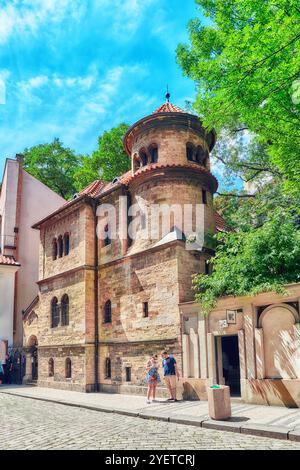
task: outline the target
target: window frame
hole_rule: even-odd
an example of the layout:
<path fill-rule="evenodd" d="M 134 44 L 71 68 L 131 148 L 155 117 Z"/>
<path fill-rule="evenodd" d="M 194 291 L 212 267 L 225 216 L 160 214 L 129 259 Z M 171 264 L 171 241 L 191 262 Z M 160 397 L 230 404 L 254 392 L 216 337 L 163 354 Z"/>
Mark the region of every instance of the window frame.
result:
<path fill-rule="evenodd" d="M 49 358 L 48 365 L 48 377 L 54 377 L 54 371 L 55 373 L 54 364 L 54 360 L 51 356 L 51 358 Z"/>
<path fill-rule="evenodd" d="M 60 318 L 61 316 L 60 322 L 61 326 L 68 326 L 69 324 L 69 296 L 66 294 L 64 294 L 61 299 L 61 313 Z M 64 309 L 66 309 L 66 312 L 64 312 Z"/>
<path fill-rule="evenodd" d="M 51 328 L 57 328 L 60 324 L 60 308 L 57 297 L 53 297 L 51 300 Z M 55 312 L 54 310 L 55 308 Z"/>
<path fill-rule="evenodd" d="M 112 311 L 111 300 L 109 299 L 105 302 L 103 312 L 103 323 L 106 324 L 111 324 L 112 322 Z"/>
<path fill-rule="evenodd" d="M 72 377 L 72 362 L 70 358 L 68 356 L 65 361 L 65 378 L 67 379 L 71 379 Z"/>
<path fill-rule="evenodd" d="M 147 301 L 143 302 L 143 318 L 149 318 L 149 303 L 150 302 Z"/>

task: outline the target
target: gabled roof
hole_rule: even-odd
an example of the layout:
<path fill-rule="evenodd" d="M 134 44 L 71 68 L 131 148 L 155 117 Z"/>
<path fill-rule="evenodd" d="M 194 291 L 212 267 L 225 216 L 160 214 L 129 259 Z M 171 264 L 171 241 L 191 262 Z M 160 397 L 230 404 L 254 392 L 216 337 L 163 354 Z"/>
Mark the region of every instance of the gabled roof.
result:
<path fill-rule="evenodd" d="M 80 192 L 74 196 L 74 198 L 68 201 L 55 211 L 43 219 L 35 223 L 32 228 L 38 229 L 41 225 L 50 219 L 54 216 L 59 214 L 65 210 L 80 202 L 99 198 L 97 197 L 103 196 L 110 191 L 119 187 L 123 184 L 127 184 L 126 182 L 128 178 L 132 171 L 128 171 L 120 177 L 115 179 L 111 182 L 107 182 L 100 180 L 96 180 L 90 184 Z"/>
<path fill-rule="evenodd" d="M 27 317 L 32 310 L 39 302 L 39 296 L 36 296 L 27 308 L 22 312 L 23 314 L 23 320 L 26 320 Z"/>
<path fill-rule="evenodd" d="M 21 266 L 20 265 L 20 263 L 18 261 L 17 262 L 13 256 L 9 256 L 0 254 L 0 265 Z"/>

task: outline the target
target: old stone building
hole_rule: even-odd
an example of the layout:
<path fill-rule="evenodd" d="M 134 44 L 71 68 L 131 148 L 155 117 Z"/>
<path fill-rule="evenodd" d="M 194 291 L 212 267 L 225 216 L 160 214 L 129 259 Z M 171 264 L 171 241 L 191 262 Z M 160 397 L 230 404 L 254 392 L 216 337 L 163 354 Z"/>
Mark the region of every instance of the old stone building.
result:
<path fill-rule="evenodd" d="M 129 129 L 124 140 L 125 149 L 131 161 L 131 170 L 108 184 L 97 180 L 67 203 L 33 226 L 40 231 L 40 252 L 39 295 L 24 313 L 24 344 L 28 349 L 27 374 L 24 381 L 32 379 L 31 358 L 32 344 L 38 344 L 39 385 L 73 390 L 136 393 L 145 393 L 145 365 L 150 355 L 166 349 L 176 356 L 181 376 L 178 392 L 183 398 L 206 399 L 206 386 L 216 382 L 229 385 L 232 393 L 249 402 L 290 406 L 300 406 L 300 327 L 299 318 L 300 284 L 287 286 L 285 295 L 266 293 L 252 297 L 222 298 L 208 317 L 203 317 L 199 306 L 193 302 L 192 275 L 201 272 L 209 273 L 208 259 L 212 254 L 205 234 L 226 229 L 223 219 L 213 210 L 213 196 L 218 183 L 210 171 L 210 154 L 215 142 L 214 132 L 206 133 L 197 117 L 186 113 L 167 101 L 151 115 L 140 120 Z M 163 382 L 159 387 L 159 394 L 165 394 Z"/>
<path fill-rule="evenodd" d="M 152 114 L 135 123 L 128 131 L 123 142 L 132 164 L 131 170 L 108 184 L 97 180 L 67 203 L 34 226 L 40 233 L 40 250 L 39 297 L 24 313 L 25 346 L 30 347 L 33 340 L 38 344 L 39 364 L 38 381 L 39 385 L 86 391 L 99 390 L 129 392 L 144 391 L 145 365 L 150 355 L 168 348 L 176 357 L 182 370 L 182 345 L 180 303 L 192 301 L 192 274 L 209 269 L 206 262 L 211 255 L 211 250 L 190 240 L 189 247 L 187 238 L 191 230 L 184 230 L 175 209 L 192 208 L 187 218 L 193 229 L 197 222 L 196 205 L 201 207 L 200 232 L 214 232 L 222 222 L 213 210 L 213 196 L 218 183 L 210 171 L 210 154 L 215 142 L 215 132 L 206 132 L 196 116 L 186 113 L 167 101 Z M 98 214 L 109 205 L 117 210 L 114 231 L 107 221 Z M 158 218 L 151 211 L 151 206 L 162 208 Z M 128 208 L 137 207 L 136 213 L 121 210 L 124 203 Z M 127 230 L 131 224 L 135 232 L 135 237 Z M 168 205 L 173 207 L 167 215 L 164 211 Z M 100 224 L 102 228 L 102 237 L 97 235 Z M 31 372 L 27 370 L 27 377 L 29 381 Z M 169 218 L 169 228 L 165 222 Z"/>

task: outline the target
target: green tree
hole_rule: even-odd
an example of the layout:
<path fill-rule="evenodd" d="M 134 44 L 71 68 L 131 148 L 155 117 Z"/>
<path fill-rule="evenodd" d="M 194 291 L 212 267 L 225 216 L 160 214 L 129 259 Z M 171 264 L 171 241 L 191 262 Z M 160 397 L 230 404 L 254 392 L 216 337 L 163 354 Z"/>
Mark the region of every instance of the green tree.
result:
<path fill-rule="evenodd" d="M 122 123 L 108 131 L 105 131 L 98 139 L 98 149 L 93 152 L 91 156 L 84 156 L 81 161 L 81 165 L 76 172 L 75 177 L 77 190 L 80 190 L 91 182 L 98 178 L 105 181 L 110 181 L 115 177 L 117 177 L 129 170 L 131 165 L 130 159 L 126 153 L 123 146 L 123 138 L 130 125 Z"/>
<path fill-rule="evenodd" d="M 197 97 L 194 107 L 206 126 L 216 129 L 219 134 L 226 133 L 237 141 L 240 133 L 243 137 L 238 144 L 242 144 L 251 137 L 252 145 L 236 159 L 237 151 L 230 150 L 229 140 L 225 139 L 225 149 L 218 154 L 226 156 L 225 161 L 230 163 L 229 167 L 239 171 L 251 179 L 262 173 L 276 173 L 282 177 L 286 188 L 300 195 L 300 101 L 299 97 L 300 83 L 300 33 L 299 29 L 300 9 L 298 0 L 266 0 L 262 1 L 250 0 L 195 0 L 202 12 L 210 20 L 205 24 L 199 19 L 192 20 L 189 25 L 190 45 L 178 45 L 177 58 L 185 74 L 197 82 Z"/>
<path fill-rule="evenodd" d="M 41 144 L 27 149 L 27 147 L 23 153 L 24 157 L 24 167 L 30 174 L 38 179 L 66 199 L 72 197 L 76 191 L 74 176 L 80 162 L 80 157 L 71 149 L 64 147 L 63 143 L 56 137 L 50 144 Z"/>
<path fill-rule="evenodd" d="M 285 211 L 275 211 L 269 219 L 262 225 L 254 229 L 243 230 L 219 234 L 217 237 L 219 242 L 215 255 L 212 259 L 213 271 L 211 275 L 198 274 L 194 279 L 194 286 L 196 294 L 196 299 L 201 305 L 204 314 L 208 314 L 215 305 L 218 298 L 225 295 L 254 295 L 260 292 L 273 290 L 279 292 L 284 292 L 284 284 L 300 281 L 300 231 L 294 216 L 287 210 Z"/>

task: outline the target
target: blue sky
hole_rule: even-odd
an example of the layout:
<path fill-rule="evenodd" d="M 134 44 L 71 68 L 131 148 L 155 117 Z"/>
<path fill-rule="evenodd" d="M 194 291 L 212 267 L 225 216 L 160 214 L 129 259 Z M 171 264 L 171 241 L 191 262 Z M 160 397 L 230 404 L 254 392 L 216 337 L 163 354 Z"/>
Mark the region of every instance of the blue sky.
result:
<path fill-rule="evenodd" d="M 163 102 L 167 82 L 172 95 L 170 100 L 183 107 L 186 100 L 195 100 L 195 84 L 183 75 L 175 60 L 175 50 L 178 43 L 188 41 L 187 23 L 192 18 L 200 14 L 193 0 L 0 0 L 0 175 L 6 157 L 12 157 L 26 147 L 50 141 L 55 137 L 60 137 L 64 144 L 79 153 L 89 153 L 96 148 L 98 135 L 123 121 L 131 123 L 150 113 Z"/>

